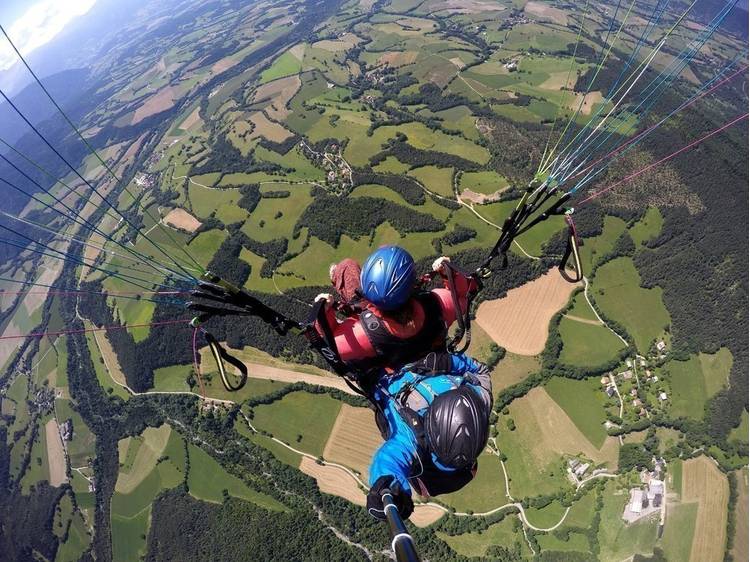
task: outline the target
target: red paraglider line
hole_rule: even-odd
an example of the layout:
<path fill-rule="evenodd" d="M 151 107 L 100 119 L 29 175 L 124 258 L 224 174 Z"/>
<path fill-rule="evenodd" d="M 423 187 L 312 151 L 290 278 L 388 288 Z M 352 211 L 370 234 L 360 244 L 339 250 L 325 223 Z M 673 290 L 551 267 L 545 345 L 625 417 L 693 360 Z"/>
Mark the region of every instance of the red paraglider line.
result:
<path fill-rule="evenodd" d="M 608 153 L 575 174 L 571 178 L 575 178 L 585 173 L 599 163 L 613 155 L 618 153 L 662 124 L 661 121 L 646 129 L 617 148 Z M 742 67 L 734 73 L 718 83 L 708 90 L 704 92 L 679 109 L 681 111 L 689 107 L 697 101 L 701 99 L 741 73 L 745 71 L 749 67 Z"/>
<path fill-rule="evenodd" d="M 98 328 L 94 328 L 71 330 L 65 330 L 49 332 L 43 332 L 14 335 L 6 335 L 0 336 L 0 340 L 33 337 L 55 336 L 73 334 L 78 334 L 92 332 L 115 330 L 126 329 L 140 327 L 149 327 L 171 325 L 183 323 L 187 326 L 191 319 L 187 319 L 164 321 L 149 323 L 110 326 Z"/>
<path fill-rule="evenodd" d="M 36 295 L 41 294 L 48 295 L 69 296 L 87 294 L 99 294 L 116 297 L 119 296 L 157 295 L 179 295 L 190 294 L 190 291 L 151 291 L 129 292 L 111 292 L 103 291 L 99 292 L 79 291 L 74 290 L 70 291 L 5 291 L 0 288 L 0 296 L 5 295 Z"/>
<path fill-rule="evenodd" d="M 598 197 L 607 192 L 636 177 L 658 165 L 669 160 L 693 147 L 707 139 L 721 132 L 740 121 L 748 117 L 748 113 L 745 113 L 706 135 L 698 139 L 665 157 L 620 180 L 614 184 L 592 194 L 580 202 L 579 206 L 584 204 L 589 201 Z"/>

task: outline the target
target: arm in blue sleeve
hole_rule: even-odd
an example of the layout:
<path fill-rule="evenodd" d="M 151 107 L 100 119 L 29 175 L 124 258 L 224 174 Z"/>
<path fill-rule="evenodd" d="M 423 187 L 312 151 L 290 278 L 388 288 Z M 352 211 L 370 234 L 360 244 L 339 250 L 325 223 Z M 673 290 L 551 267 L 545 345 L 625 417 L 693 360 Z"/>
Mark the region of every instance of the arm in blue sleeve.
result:
<path fill-rule="evenodd" d="M 416 452 L 414 446 L 409 442 L 397 434 L 386 441 L 376 452 L 371 463 L 369 470 L 369 482 L 371 486 L 382 476 L 393 476 L 400 484 L 402 488 L 407 494 L 411 495 L 411 489 L 408 478 L 411 473 L 412 464 L 414 461 Z"/>
<path fill-rule="evenodd" d="M 485 365 L 473 359 L 462 353 L 460 354 L 451 354 L 452 368 L 452 374 L 457 375 L 461 375 L 468 373 L 477 374 L 488 368 Z"/>

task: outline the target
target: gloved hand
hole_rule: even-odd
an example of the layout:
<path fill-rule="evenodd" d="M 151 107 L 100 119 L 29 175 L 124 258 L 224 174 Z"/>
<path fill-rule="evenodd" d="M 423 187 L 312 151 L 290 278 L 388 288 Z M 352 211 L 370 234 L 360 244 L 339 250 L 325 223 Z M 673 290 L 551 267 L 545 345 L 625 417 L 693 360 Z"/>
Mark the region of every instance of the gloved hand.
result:
<path fill-rule="evenodd" d="M 321 300 L 325 300 L 327 304 L 331 304 L 333 301 L 333 297 L 331 294 L 327 293 L 320 293 L 315 297 L 314 302 L 317 302 Z"/>
<path fill-rule="evenodd" d="M 433 271 L 438 272 L 442 269 L 444 263 L 446 262 L 450 262 L 450 258 L 446 256 L 442 256 L 438 258 L 433 262 L 432 267 Z"/>
<path fill-rule="evenodd" d="M 407 519 L 412 513 L 414 509 L 414 505 L 411 497 L 392 476 L 381 476 L 371 488 L 367 496 L 367 508 L 370 515 L 379 520 L 385 520 L 386 518 L 382 498 L 382 493 L 386 488 L 390 489 L 394 504 L 395 504 L 402 519 Z"/>

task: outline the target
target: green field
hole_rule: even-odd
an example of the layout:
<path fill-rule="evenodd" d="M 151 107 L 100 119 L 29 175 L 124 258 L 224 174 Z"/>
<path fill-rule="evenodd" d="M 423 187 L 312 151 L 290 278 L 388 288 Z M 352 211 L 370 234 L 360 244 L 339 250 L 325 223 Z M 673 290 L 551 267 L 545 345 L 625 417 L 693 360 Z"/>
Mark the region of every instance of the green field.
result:
<path fill-rule="evenodd" d="M 99 383 L 108 394 L 112 394 L 126 400 L 131 396 L 127 390 L 118 384 L 114 383 L 104 364 L 102 356 L 93 334 L 89 332 L 86 335 L 89 350 L 96 374 Z M 60 367 L 58 367 L 58 374 L 60 371 Z"/>
<path fill-rule="evenodd" d="M 558 524 L 562 519 L 567 509 L 558 502 L 556 501 L 541 509 L 535 508 L 530 508 L 526 509 L 526 517 L 530 524 L 540 528 L 551 528 Z"/>
<path fill-rule="evenodd" d="M 573 298 L 572 305 L 570 309 L 565 313 L 567 315 L 599 322 L 594 311 L 587 301 L 583 291 L 579 291 Z"/>
<path fill-rule="evenodd" d="M 521 531 L 520 523 L 516 515 L 507 515 L 502 521 L 490 526 L 486 531 L 468 533 L 452 536 L 440 532 L 436 535 L 446 542 L 458 554 L 469 557 L 480 557 L 484 556 L 488 548 L 493 545 L 499 545 L 511 549 L 516 543 L 520 545 L 524 555 L 532 555 Z"/>
<path fill-rule="evenodd" d="M 476 475 L 472 481 L 460 490 L 450 494 L 440 496 L 440 500 L 459 511 L 485 512 L 508 503 L 505 491 L 502 470 L 498 457 L 484 451 L 478 459 L 478 469 Z"/>
<path fill-rule="evenodd" d="M 302 67 L 301 61 L 289 52 L 285 52 L 278 58 L 274 62 L 271 67 L 264 71 L 261 75 L 260 83 L 265 83 L 283 77 L 299 73 Z"/>
<path fill-rule="evenodd" d="M 637 247 L 648 241 L 658 236 L 662 228 L 664 220 L 658 208 L 652 207 L 646 211 L 644 216 L 632 226 L 630 227 L 629 232 Z"/>
<path fill-rule="evenodd" d="M 604 504 L 601 514 L 601 521 L 598 538 L 601 549 L 600 554 L 602 562 L 621 562 L 636 553 L 647 555 L 651 554 L 656 543 L 658 515 L 656 520 L 643 521 L 627 525 L 621 518 L 628 497 L 627 492 L 616 493 L 616 486 L 614 482 L 608 482 L 605 489 L 604 498 Z"/>
<path fill-rule="evenodd" d="M 604 403 L 607 395 L 602 391 L 600 381 L 596 378 L 580 380 L 566 379 L 559 377 L 552 377 L 545 386 L 546 391 L 564 410 L 578 428 L 596 448 L 601 448 L 607 435 L 603 425 L 606 419 Z"/>
<path fill-rule="evenodd" d="M 602 265 L 597 271 L 593 283 L 593 295 L 596 302 L 606 316 L 613 318 L 623 325 L 634 339 L 638 350 L 642 353 L 647 352 L 652 342 L 661 336 L 670 323 L 670 318 L 662 299 L 662 289 L 658 287 L 647 289 L 640 287 L 641 278 L 630 257 L 621 257 Z"/>
<path fill-rule="evenodd" d="M 749 429 L 748 416 L 748 412 L 746 409 L 742 411 L 740 424 L 735 428 L 732 429 L 729 436 L 729 440 L 734 440 L 746 443 L 748 442 L 748 435 Z"/>
<path fill-rule="evenodd" d="M 113 512 L 111 516 L 112 548 L 112 559 L 116 562 L 127 562 L 135 560 L 140 560 L 146 553 L 146 542 L 145 537 L 147 534 L 150 518 L 151 507 L 150 505 L 131 517 L 126 517 L 118 515 Z"/>
<path fill-rule="evenodd" d="M 340 409 L 341 403 L 326 394 L 313 394 L 300 391 L 288 394 L 283 398 L 269 405 L 262 405 L 255 407 L 252 422 L 257 428 L 266 430 L 274 436 L 298 449 L 317 456 L 321 456 L 329 435 Z M 308 422 L 315 419 L 314 425 Z"/>
<path fill-rule="evenodd" d="M 187 483 L 191 495 L 200 500 L 219 503 L 223 501 L 223 491 L 226 490 L 229 495 L 249 501 L 269 510 L 280 511 L 285 509 L 283 505 L 267 495 L 257 492 L 249 487 L 239 478 L 229 473 L 212 457 L 202 449 L 192 444 L 188 444 L 188 451 L 190 466 Z"/>
<path fill-rule="evenodd" d="M 96 437 L 87 426 L 79 414 L 73 409 L 71 400 L 60 399 L 55 400 L 55 410 L 57 417 L 59 423 L 63 423 L 68 419 L 72 420 L 73 428 L 73 438 L 67 444 L 67 449 L 72 467 L 79 467 L 87 464 L 89 458 L 95 457 L 95 447 Z"/>
<path fill-rule="evenodd" d="M 725 384 L 728 371 L 723 370 L 728 367 L 731 360 L 731 354 L 726 349 L 724 353 L 720 352 L 713 356 L 691 356 L 689 360 L 683 361 L 672 360 L 667 363 L 664 368 L 670 375 L 672 393 L 670 405 L 670 413 L 676 417 L 684 416 L 696 419 L 703 419 L 705 401 L 713 395 L 708 390 L 709 386 L 715 392 Z"/>
<path fill-rule="evenodd" d="M 580 250 L 580 255 L 585 274 L 589 276 L 594 268 L 613 248 L 616 241 L 622 233 L 626 231 L 627 226 L 625 222 L 620 218 L 607 215 L 604 219 L 603 231 L 600 235 L 590 238 L 585 238 L 582 246 Z"/>
<path fill-rule="evenodd" d="M 498 191 L 506 189 L 509 185 L 508 180 L 496 172 L 492 171 L 483 171 L 479 172 L 467 172 L 461 175 L 460 189 L 468 189 L 476 193 L 491 195 Z"/>
<path fill-rule="evenodd" d="M 47 442 L 46 438 L 45 425 L 49 418 L 42 418 L 39 423 L 39 429 L 32 447 L 28 467 L 21 481 L 22 490 L 27 494 L 29 491 L 29 487 L 37 484 L 44 480 L 49 481 L 49 462 L 47 452 Z"/>
<path fill-rule="evenodd" d="M 444 167 L 440 168 L 435 166 L 423 166 L 409 171 L 408 174 L 416 179 L 430 191 L 439 195 L 450 199 L 454 198 L 452 182 L 453 174 L 453 169 Z"/>
<path fill-rule="evenodd" d="M 589 543 L 587 538 L 584 534 L 578 533 L 571 533 L 567 541 L 560 540 L 552 534 L 544 534 L 538 537 L 539 544 L 543 551 L 567 552 L 569 551 L 585 553 L 589 553 Z"/>
<path fill-rule="evenodd" d="M 663 535 L 660 541 L 660 545 L 668 560 L 689 560 L 694 532 L 698 507 L 698 502 L 687 504 L 671 504 L 668 508 L 666 521 Z"/>
<path fill-rule="evenodd" d="M 700 353 L 698 356 L 703 374 L 707 398 L 713 397 L 719 391 L 726 386 L 733 363 L 733 358 L 730 350 L 726 348 L 720 348 L 716 353 L 710 354 Z"/>
<path fill-rule="evenodd" d="M 565 364 L 583 367 L 592 367 L 604 364 L 617 357 L 619 351 L 625 347 L 622 341 L 605 326 L 586 323 L 563 317 L 559 325 L 559 330 L 563 345 L 560 355 L 560 361 Z"/>

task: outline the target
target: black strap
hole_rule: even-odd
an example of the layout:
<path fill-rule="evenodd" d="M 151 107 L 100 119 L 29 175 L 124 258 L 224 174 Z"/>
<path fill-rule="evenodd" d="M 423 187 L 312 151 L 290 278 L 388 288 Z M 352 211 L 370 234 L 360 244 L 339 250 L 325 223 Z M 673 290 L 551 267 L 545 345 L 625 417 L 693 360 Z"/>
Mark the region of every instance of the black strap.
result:
<path fill-rule="evenodd" d="M 569 282 L 574 283 L 580 282 L 583 278 L 583 270 L 579 253 L 580 241 L 577 235 L 575 225 L 571 216 L 567 214 L 565 218 L 568 226 L 568 232 L 566 249 L 560 262 L 558 268 L 562 277 Z M 575 272 L 574 276 L 570 275 L 566 267 L 571 257 L 573 258 L 573 268 Z"/>
<path fill-rule="evenodd" d="M 239 390 L 246 384 L 248 376 L 248 371 L 246 366 L 243 362 L 229 354 L 210 333 L 204 332 L 205 337 L 209 345 L 209 348 L 217 364 L 222 382 L 226 389 L 231 392 Z M 225 361 L 235 367 L 240 371 L 241 375 L 239 383 L 233 384 L 230 382 L 229 377 L 224 365 Z"/>
<path fill-rule="evenodd" d="M 477 290 L 469 290 L 466 297 L 467 301 L 466 310 L 462 310 L 455 283 L 454 275 L 462 275 L 466 276 L 470 283 L 473 280 L 478 286 L 482 286 L 476 275 L 469 275 L 465 273 L 446 261 L 443 265 L 447 271 L 446 281 L 450 292 L 456 316 L 458 327 L 456 332 L 447 345 L 448 350 L 452 353 L 464 353 L 468 348 L 471 341 L 471 331 L 470 310 L 473 299 L 477 295 Z M 464 342 L 460 349 L 457 347 L 463 338 Z"/>

